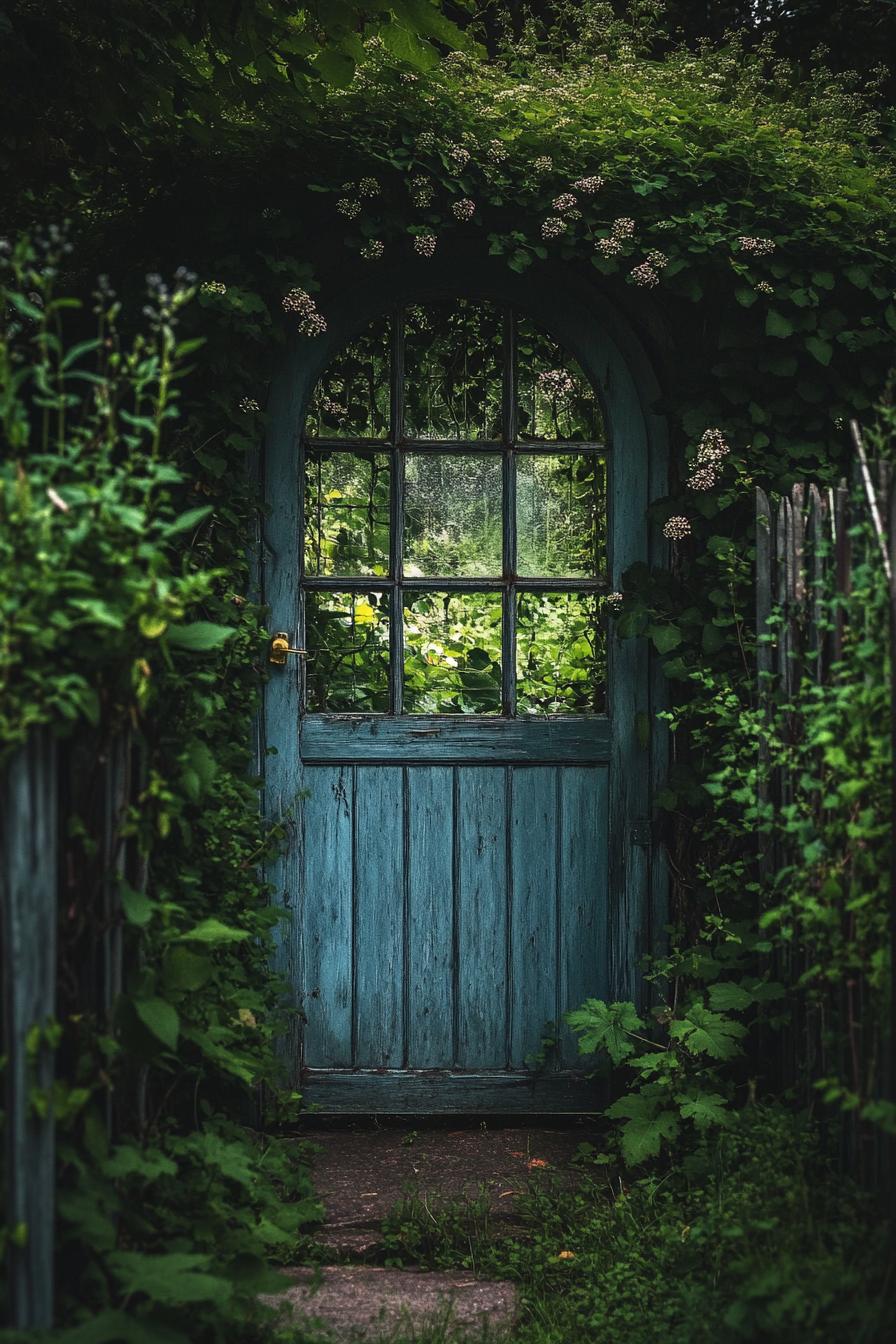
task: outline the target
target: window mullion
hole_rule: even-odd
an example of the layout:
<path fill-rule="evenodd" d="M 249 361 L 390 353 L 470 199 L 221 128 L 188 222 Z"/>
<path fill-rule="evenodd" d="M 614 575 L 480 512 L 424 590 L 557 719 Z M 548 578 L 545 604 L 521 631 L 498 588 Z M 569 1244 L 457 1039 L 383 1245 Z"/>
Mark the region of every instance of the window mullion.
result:
<path fill-rule="evenodd" d="M 516 464 L 514 450 L 516 431 L 516 356 L 515 317 L 512 310 L 506 309 L 504 316 L 504 336 L 503 399 L 502 416 L 504 445 L 502 480 L 502 537 L 504 589 L 502 595 L 502 691 L 503 713 L 509 717 L 516 714 L 516 584 L 517 562 L 516 511 Z"/>

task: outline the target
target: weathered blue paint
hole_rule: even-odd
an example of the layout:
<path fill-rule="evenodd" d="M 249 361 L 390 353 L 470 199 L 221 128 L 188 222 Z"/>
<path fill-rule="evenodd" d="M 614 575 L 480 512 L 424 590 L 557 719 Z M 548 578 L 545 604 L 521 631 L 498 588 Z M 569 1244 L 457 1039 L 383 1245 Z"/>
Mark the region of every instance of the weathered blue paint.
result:
<path fill-rule="evenodd" d="M 651 721 L 656 691 L 644 642 L 611 640 L 608 717 L 547 721 L 311 716 L 301 721 L 299 661 L 273 673 L 266 694 L 268 812 L 287 822 L 290 843 L 271 875 L 280 901 L 296 915 L 281 937 L 280 964 L 294 988 L 296 1029 L 284 1046 L 294 1080 L 311 1100 L 330 1110 L 581 1110 L 600 1103 L 595 1091 L 576 1071 L 575 1044 L 563 1029 L 557 1051 L 538 1069 L 525 1061 L 539 1050 L 545 1025 L 590 994 L 632 998 L 642 992 L 636 964 L 664 915 L 664 878 L 641 834 L 650 813 L 650 788 L 662 769 L 662 738 L 638 727 Z M 630 563 L 662 557 L 661 542 L 647 531 L 646 504 L 666 489 L 663 428 L 648 406 L 658 395 L 646 357 L 626 324 L 603 298 L 557 272 L 521 282 L 499 268 L 484 265 L 464 273 L 464 289 L 515 304 L 555 333 L 591 372 L 601 390 L 609 441 L 610 563 L 614 587 Z M 298 437 L 303 400 L 337 347 L 385 306 L 456 286 L 451 262 L 382 277 L 328 305 L 328 336 L 295 347 L 273 391 L 266 465 L 268 516 L 262 574 L 273 627 L 300 636 Z"/>

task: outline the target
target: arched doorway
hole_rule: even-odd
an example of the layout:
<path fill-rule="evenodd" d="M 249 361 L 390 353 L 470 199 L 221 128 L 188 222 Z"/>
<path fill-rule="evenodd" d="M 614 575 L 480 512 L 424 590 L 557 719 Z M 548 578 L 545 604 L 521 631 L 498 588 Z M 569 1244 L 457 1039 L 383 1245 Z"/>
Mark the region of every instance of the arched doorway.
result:
<path fill-rule="evenodd" d="M 368 292 L 364 310 L 336 320 L 312 357 L 297 351 L 275 394 L 266 468 L 269 508 L 265 590 L 273 627 L 304 652 L 273 668 L 266 698 L 268 808 L 288 821 L 289 841 L 273 880 L 292 916 L 282 935 L 282 967 L 295 993 L 296 1028 L 288 1046 L 297 1086 L 327 1111 L 564 1111 L 594 1108 L 596 1091 L 584 1077 L 562 1014 L 588 996 L 631 996 L 647 935 L 653 883 L 649 853 L 651 672 L 643 642 L 612 640 L 609 595 L 628 564 L 649 558 L 646 506 L 658 486 L 643 388 L 600 313 L 532 286 L 422 287 L 407 283 L 386 301 Z"/>

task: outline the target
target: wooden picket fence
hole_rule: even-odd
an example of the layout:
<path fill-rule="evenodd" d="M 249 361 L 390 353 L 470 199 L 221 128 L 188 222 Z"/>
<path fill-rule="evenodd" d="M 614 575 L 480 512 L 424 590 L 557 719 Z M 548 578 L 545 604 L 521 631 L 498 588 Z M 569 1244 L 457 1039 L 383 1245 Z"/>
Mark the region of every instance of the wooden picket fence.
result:
<path fill-rule="evenodd" d="M 808 678 L 820 686 L 851 682 L 846 605 L 830 600 L 849 595 L 858 563 L 878 565 L 889 595 L 889 628 L 876 633 L 889 643 L 889 688 L 892 759 L 896 763 L 896 474 L 890 462 L 869 462 L 857 423 L 851 427 L 856 453 L 854 480 L 829 487 L 796 483 L 788 494 L 771 499 L 762 489 L 756 489 L 756 667 L 759 704 L 770 710 L 775 703 L 799 702 L 800 687 Z M 818 1080 L 834 1075 L 862 1099 L 896 1099 L 893 1055 L 896 1048 L 896 995 L 890 994 L 889 1015 L 881 1010 L 881 994 L 874 995 L 865 976 L 857 973 L 831 991 L 830 1001 L 820 1003 L 806 995 L 796 995 L 790 1025 L 763 1038 L 764 1065 L 775 1089 L 793 1089 L 810 1110 L 819 1110 Z M 893 1146 L 855 1109 L 842 1112 L 838 1120 L 841 1165 L 871 1188 L 893 1178 Z M 767 746 L 760 742 L 760 799 L 779 812 L 794 799 L 794 781 L 783 767 L 771 768 Z M 776 953 L 775 977 L 790 985 L 819 960 L 815 948 L 797 941 Z M 761 887 L 783 867 L 800 861 L 783 840 L 759 836 L 758 868 Z M 896 986 L 896 790 L 892 792 L 889 876 L 890 984 Z M 800 732 L 799 714 L 777 716 L 776 728 L 796 743 Z M 844 935 L 850 938 L 850 916 L 845 914 Z"/>
<path fill-rule="evenodd" d="M 53 1028 L 61 999 L 108 1030 L 122 983 L 122 928 L 119 889 L 122 875 L 140 885 L 139 863 L 124 835 L 125 816 L 138 788 L 140 772 L 131 734 L 122 732 L 107 743 L 94 733 L 58 742 L 49 729 L 38 729 L 0 768 L 0 968 L 3 988 L 3 1088 L 6 1224 L 12 1236 L 6 1257 L 10 1326 L 21 1331 L 50 1328 L 54 1309 L 55 1156 Z M 85 821 L 92 844 L 80 851 L 66 839 L 66 821 L 75 814 Z M 114 1124 L 111 1095 L 107 1107 L 107 1127 L 111 1135 Z"/>

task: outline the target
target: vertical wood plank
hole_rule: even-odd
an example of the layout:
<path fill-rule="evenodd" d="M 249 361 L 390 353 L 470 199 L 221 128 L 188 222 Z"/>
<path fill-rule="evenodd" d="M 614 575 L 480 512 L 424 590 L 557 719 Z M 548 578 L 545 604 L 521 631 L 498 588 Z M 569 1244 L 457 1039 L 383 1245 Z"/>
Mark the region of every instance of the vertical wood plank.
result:
<path fill-rule="evenodd" d="M 401 1068 L 404 1060 L 404 831 L 402 770 L 393 766 L 355 766 L 354 904 L 355 914 L 355 1001 L 354 1006 L 355 1066 L 366 1068 Z"/>
<path fill-rule="evenodd" d="M 409 767 L 407 798 L 408 988 L 408 1066 L 412 1068 L 450 1068 L 453 1063 L 454 998 L 453 993 L 453 771 L 451 767 Z"/>
<path fill-rule="evenodd" d="M 511 866 L 512 894 L 510 944 L 511 970 L 511 1003 L 510 1062 L 513 1067 L 524 1067 L 527 1057 L 539 1050 L 544 1028 L 557 1020 L 557 895 L 559 878 L 557 861 L 558 783 L 556 768 L 530 767 L 515 769 L 511 813 Z"/>
<path fill-rule="evenodd" d="M 294 916 L 301 925 L 295 936 L 302 955 L 297 970 L 301 992 L 301 1007 L 306 1019 L 304 1030 L 304 1063 L 311 1067 L 350 1067 L 352 1060 L 352 771 L 348 766 L 306 767 L 303 780 L 308 795 L 301 803 L 301 848 L 304 860 L 301 903 Z"/>
<path fill-rule="evenodd" d="M 570 767 L 559 770 L 560 808 L 558 935 L 559 949 L 559 1019 L 589 997 L 607 998 L 609 991 L 607 954 L 608 924 L 607 858 L 608 848 L 608 771 L 600 767 Z M 566 1067 L 578 1067 L 581 1061 L 574 1034 L 564 1025 L 560 1033 L 560 1062 Z"/>
<path fill-rule="evenodd" d="M 460 767 L 457 772 L 457 929 L 458 963 L 457 1064 L 464 1068 L 503 1068 L 507 1061 L 506 987 L 507 983 L 507 907 L 508 889 L 506 823 L 508 770 L 502 767 Z"/>
<path fill-rule="evenodd" d="M 56 743 L 46 731 L 33 733 L 0 773 L 0 902 L 2 946 L 4 1049 L 8 1059 L 4 1070 L 7 1226 L 26 1229 L 24 1245 L 11 1242 L 7 1250 L 12 1327 L 25 1330 L 50 1328 L 53 1320 L 53 1276 L 55 1136 L 51 1109 L 43 1118 L 36 1115 L 29 1099 L 33 1088 L 46 1090 L 53 1084 L 53 1054 L 44 1042 L 30 1055 L 25 1042 L 31 1028 L 44 1025 L 55 1013 L 58 838 Z"/>

